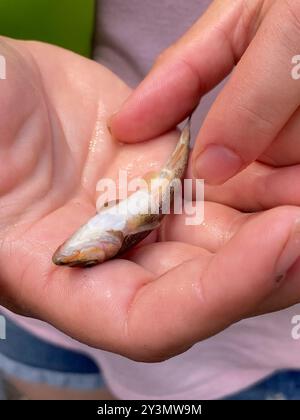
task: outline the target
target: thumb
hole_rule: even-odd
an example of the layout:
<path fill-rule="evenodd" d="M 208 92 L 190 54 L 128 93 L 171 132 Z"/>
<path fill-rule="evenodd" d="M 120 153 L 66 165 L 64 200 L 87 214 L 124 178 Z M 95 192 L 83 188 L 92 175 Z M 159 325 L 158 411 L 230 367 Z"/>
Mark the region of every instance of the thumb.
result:
<path fill-rule="evenodd" d="M 280 207 L 250 218 L 234 237 L 216 254 L 210 258 L 201 256 L 188 260 L 163 274 L 158 280 L 148 283 L 136 296 L 128 317 L 128 334 L 133 337 L 136 348 L 144 348 L 143 360 L 148 360 L 156 356 L 156 360 L 161 360 L 184 350 L 199 341 L 208 338 L 241 319 L 253 315 L 274 292 L 279 292 L 287 283 L 289 277 L 284 275 L 289 272 L 299 258 L 300 250 L 299 209 L 295 207 Z M 277 301 L 279 309 L 281 303 Z M 296 286 L 294 282 L 294 295 Z"/>
<path fill-rule="evenodd" d="M 111 119 L 109 123 L 112 134 L 121 141 L 128 142 L 142 141 L 160 134 L 172 128 L 188 116 L 197 105 L 203 95 L 216 85 L 230 72 L 245 50 L 254 31 L 261 0 L 246 2 L 242 0 L 215 0 L 204 15 L 198 20 L 182 38 L 162 53 L 158 58 L 152 70 L 140 85 L 127 100 L 119 111 Z"/>

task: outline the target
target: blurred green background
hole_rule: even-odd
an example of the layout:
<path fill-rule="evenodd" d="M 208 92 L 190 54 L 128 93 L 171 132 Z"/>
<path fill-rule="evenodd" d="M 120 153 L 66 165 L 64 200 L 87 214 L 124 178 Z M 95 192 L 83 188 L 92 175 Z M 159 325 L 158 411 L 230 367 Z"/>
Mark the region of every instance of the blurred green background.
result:
<path fill-rule="evenodd" d="M 38 40 L 61 46 L 83 55 L 87 56 L 91 56 L 91 52 L 94 23 L 94 16 L 95 0 L 0 0 L 0 34 L 16 38 Z"/>

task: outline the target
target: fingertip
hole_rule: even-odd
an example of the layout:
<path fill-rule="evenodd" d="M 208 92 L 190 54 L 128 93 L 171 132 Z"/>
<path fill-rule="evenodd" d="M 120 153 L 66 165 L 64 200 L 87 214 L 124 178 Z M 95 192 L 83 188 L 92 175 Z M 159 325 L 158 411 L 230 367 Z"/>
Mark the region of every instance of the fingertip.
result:
<path fill-rule="evenodd" d="M 122 110 L 124 105 L 122 105 L 121 108 L 111 114 L 107 119 L 106 125 L 109 132 L 112 137 L 118 139 L 119 141 L 126 142 L 127 139 L 126 134 L 126 130 L 125 132 L 123 128 L 122 130 Z"/>
<path fill-rule="evenodd" d="M 208 184 L 217 185 L 223 183 L 243 169 L 244 165 L 243 161 L 237 153 L 227 147 L 223 146 L 224 145 L 211 144 L 204 149 L 193 161 L 193 173 L 196 178 L 204 179 Z"/>
<path fill-rule="evenodd" d="M 111 116 L 109 120 L 110 131 L 114 137 L 123 142 L 134 142 L 145 141 L 165 133 L 173 128 L 191 114 L 199 102 L 203 92 L 198 79 L 193 74 L 191 75 L 187 66 L 183 65 L 181 61 L 172 61 L 151 71 L 131 95 L 127 99 L 118 112 Z"/>
<path fill-rule="evenodd" d="M 108 130 L 111 136 L 113 136 L 113 130 L 112 128 L 113 122 L 112 122 L 114 114 L 113 114 L 109 117 L 108 118 L 106 124 Z"/>
<path fill-rule="evenodd" d="M 147 130 L 143 130 L 141 126 L 141 119 L 135 107 L 130 107 L 130 101 L 128 105 L 126 100 L 125 102 L 121 107 L 121 108 L 113 113 L 107 120 L 107 128 L 112 137 L 116 139 L 121 142 L 128 143 L 135 143 L 140 141 L 145 140 L 145 133 L 147 137 Z"/>

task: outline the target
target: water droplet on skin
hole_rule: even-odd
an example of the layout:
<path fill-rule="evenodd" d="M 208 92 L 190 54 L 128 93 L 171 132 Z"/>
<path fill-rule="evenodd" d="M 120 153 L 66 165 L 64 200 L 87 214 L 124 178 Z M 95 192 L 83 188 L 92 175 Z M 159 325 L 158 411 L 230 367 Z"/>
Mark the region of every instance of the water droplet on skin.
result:
<path fill-rule="evenodd" d="M 108 130 L 106 124 L 108 113 L 106 108 L 102 102 L 99 102 L 97 112 L 96 121 L 91 139 L 88 146 L 88 151 L 89 151 L 85 167 L 85 170 L 82 179 L 83 185 L 87 184 L 90 178 L 93 166 L 93 160 L 96 159 L 95 155 L 103 146 L 105 142 L 105 137 Z"/>

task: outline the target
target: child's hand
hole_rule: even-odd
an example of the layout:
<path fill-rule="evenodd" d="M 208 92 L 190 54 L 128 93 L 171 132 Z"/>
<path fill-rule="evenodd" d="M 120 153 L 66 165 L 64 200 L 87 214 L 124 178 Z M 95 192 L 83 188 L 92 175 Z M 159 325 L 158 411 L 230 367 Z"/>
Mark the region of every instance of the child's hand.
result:
<path fill-rule="evenodd" d="M 173 127 L 189 114 L 198 103 L 203 95 L 219 82 L 236 66 L 232 76 L 212 107 L 198 136 L 193 155 L 193 173 L 213 184 L 224 182 L 256 159 L 276 165 L 287 165 L 299 161 L 300 154 L 299 141 L 299 128 L 300 80 L 296 80 L 300 74 L 296 67 L 300 52 L 300 0 L 215 0 L 208 10 L 181 39 L 161 54 L 151 72 L 125 103 L 118 114 L 111 119 L 111 130 L 120 141 L 134 142 L 151 138 L 164 132 Z"/>
<path fill-rule="evenodd" d="M 299 273 L 300 264 L 293 265 L 300 252 L 299 226 L 300 210 L 296 207 L 283 207 L 250 217 L 221 204 L 206 203 L 205 225 L 194 227 L 184 226 L 184 216 L 169 216 L 158 233 L 160 242 L 144 245 L 132 252 L 129 260 L 117 259 L 89 269 L 74 269 L 57 267 L 50 261 L 55 248 L 95 212 L 96 182 L 101 177 L 117 177 L 119 168 L 128 169 L 132 177 L 160 167 L 175 145 L 178 137 L 173 133 L 146 143 L 122 145 L 113 140 L 106 129 L 106 119 L 119 105 L 129 92 L 128 88 L 107 70 L 93 62 L 58 48 L 38 43 L 3 40 L 0 48 L 7 61 L 7 79 L 0 81 L 0 289 L 0 303 L 21 314 L 42 319 L 81 341 L 93 346 L 119 353 L 138 360 L 161 360 L 181 352 L 196 342 L 220 331 L 243 317 L 280 308 L 300 301 Z M 254 207 L 267 195 L 280 203 L 291 191 L 256 191 L 240 183 L 234 186 L 235 197 L 240 196 L 239 207 L 248 206 L 243 197 L 247 187 Z M 230 185 L 223 194 L 223 200 L 230 202 Z M 298 179 L 296 167 L 291 169 L 293 179 Z"/>

